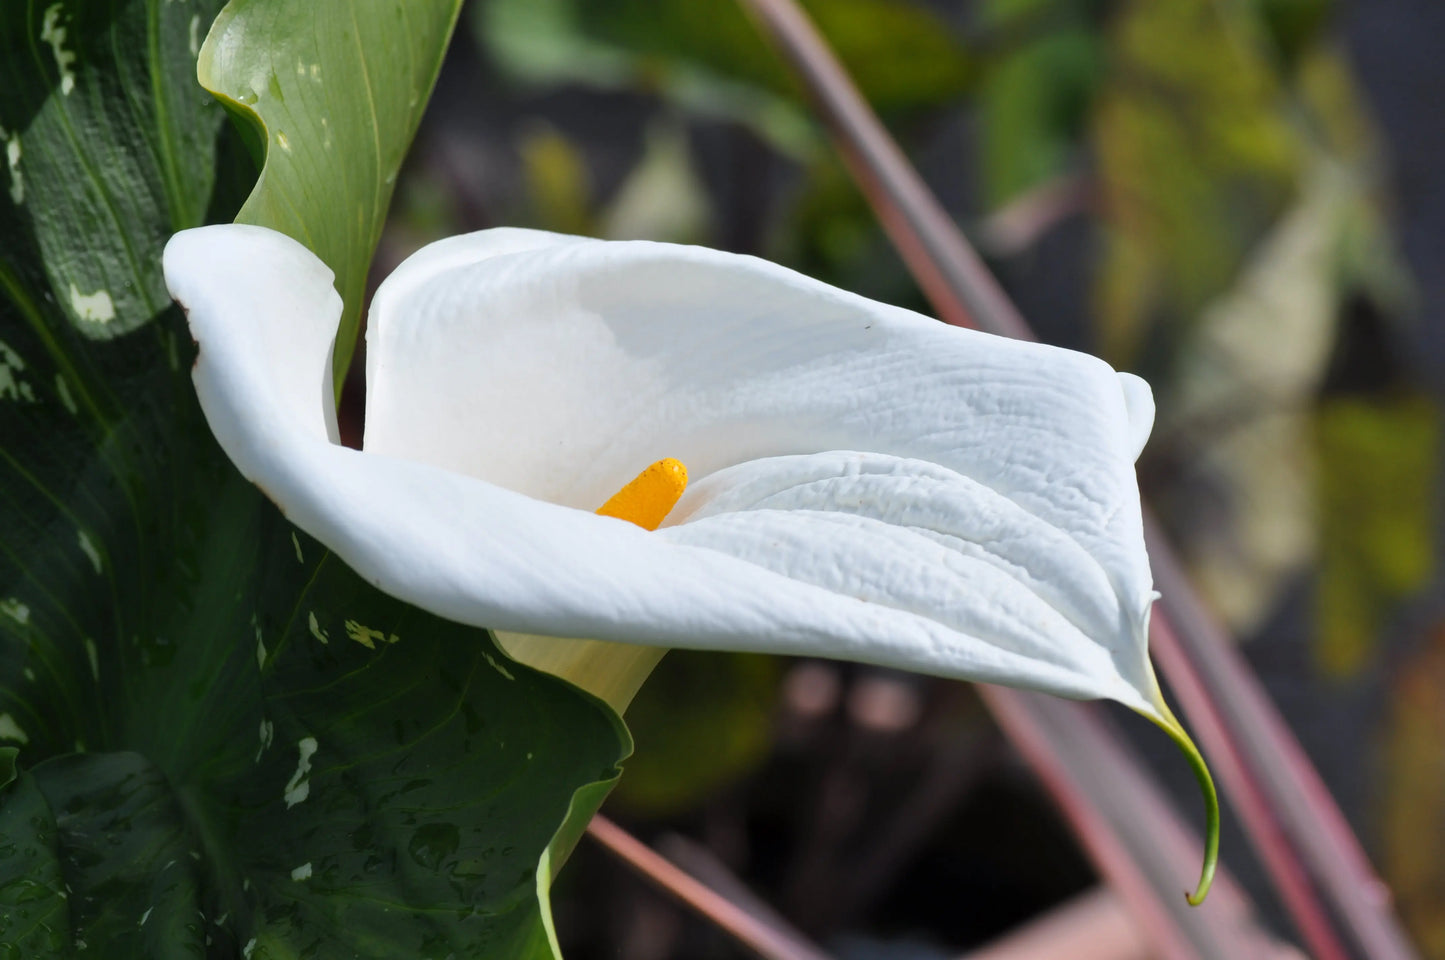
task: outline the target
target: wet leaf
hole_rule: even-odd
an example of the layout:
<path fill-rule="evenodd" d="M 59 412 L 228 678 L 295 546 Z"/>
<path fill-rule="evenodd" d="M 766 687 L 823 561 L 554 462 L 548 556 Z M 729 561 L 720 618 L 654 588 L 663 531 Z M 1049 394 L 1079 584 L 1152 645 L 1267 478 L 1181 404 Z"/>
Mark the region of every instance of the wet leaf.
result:
<path fill-rule="evenodd" d="M 21 828 L 0 829 L 0 955 L 6 959 L 68 957 L 77 945 L 72 934 L 69 903 L 57 845 L 58 829 L 53 815 L 31 776 L 21 771 L 0 793 L 0 825 L 21 824 Z"/>
<path fill-rule="evenodd" d="M 233 215 L 255 178 L 220 109 L 195 82 L 195 50 L 217 3 L 140 0 L 103 4 L 22 2 L 0 6 L 0 121 L 10 148 L 0 208 L 0 722 L 0 944 L 41 960 L 91 949 L 111 958 L 287 958 L 320 949 L 370 957 L 553 956 L 546 884 L 584 816 L 608 788 L 629 742 L 614 714 L 574 689 L 503 660 L 485 632 L 453 625 L 379 594 L 291 524 L 225 460 L 202 418 L 189 377 L 192 350 L 183 320 L 158 285 L 160 248 L 172 230 Z M 374 157 L 326 171 L 341 210 L 366 207 L 388 188 Z M 292 97 L 291 155 L 323 157 L 315 137 L 345 117 Z M 241 3 L 250 12 L 320 11 L 319 4 Z"/>

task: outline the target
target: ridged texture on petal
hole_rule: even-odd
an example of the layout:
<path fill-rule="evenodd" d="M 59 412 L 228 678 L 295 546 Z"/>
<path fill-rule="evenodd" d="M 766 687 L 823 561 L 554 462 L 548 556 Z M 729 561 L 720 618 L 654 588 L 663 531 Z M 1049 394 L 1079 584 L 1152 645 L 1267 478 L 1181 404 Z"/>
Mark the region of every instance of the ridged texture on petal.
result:
<path fill-rule="evenodd" d="M 232 458 L 302 526 L 387 591 L 462 622 L 522 632 L 679 646 L 762 650 L 843 657 L 1084 697 L 1110 697 L 1152 714 L 1159 699 L 1143 646 L 1151 586 L 1132 465 L 1154 415 L 1147 386 L 1081 354 L 946 327 L 919 315 L 856 297 L 763 261 L 685 246 L 589 241 L 507 229 L 460 237 L 423 249 L 377 291 L 369 325 L 366 454 L 340 449 L 303 426 L 324 393 L 325 357 L 272 363 L 286 331 L 336 323 L 339 302 L 318 322 L 326 270 L 290 239 L 218 226 L 177 236 L 167 253 L 167 278 L 201 346 L 196 383 L 209 419 Z M 589 513 L 648 463 L 668 455 L 685 461 L 696 483 L 662 530 L 654 534 Z"/>

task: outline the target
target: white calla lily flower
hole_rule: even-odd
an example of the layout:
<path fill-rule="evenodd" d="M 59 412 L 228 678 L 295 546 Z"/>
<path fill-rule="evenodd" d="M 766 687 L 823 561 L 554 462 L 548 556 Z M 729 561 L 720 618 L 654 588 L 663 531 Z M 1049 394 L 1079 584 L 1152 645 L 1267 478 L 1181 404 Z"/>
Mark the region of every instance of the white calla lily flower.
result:
<path fill-rule="evenodd" d="M 403 263 L 375 293 L 367 333 L 367 403 L 363 451 L 338 445 L 331 377 L 332 344 L 343 308 L 328 267 L 295 240 L 262 228 L 227 224 L 178 233 L 165 249 L 165 276 L 200 348 L 193 378 L 207 419 L 230 459 L 294 521 L 384 591 L 452 620 L 497 630 L 510 651 L 546 666 L 549 650 L 575 650 L 564 641 L 509 637 L 505 632 L 668 647 L 742 650 L 841 658 L 1079 698 L 1113 698 L 1183 736 L 1159 691 L 1145 646 L 1152 588 L 1133 464 L 1153 426 L 1153 397 L 1144 382 L 1081 353 L 959 329 L 839 290 L 762 260 L 690 246 L 589 240 L 507 228 L 434 242 Z M 666 456 L 683 461 L 695 481 L 656 532 L 593 512 L 643 468 Z M 660 654 L 644 651 L 642 674 Z"/>
<path fill-rule="evenodd" d="M 496 229 L 434 243 L 405 261 L 375 293 L 367 333 L 367 405 L 363 451 L 338 446 L 329 369 L 341 304 L 329 268 L 295 240 L 263 228 L 227 224 L 179 233 L 165 251 L 166 283 L 186 311 L 199 354 L 193 375 L 206 417 L 228 455 L 289 517 L 384 591 L 456 621 L 497 630 L 667 646 L 765 651 L 842 658 L 1083 698 L 1111 698 L 1156 718 L 1163 709 L 1145 647 L 1152 593 L 1133 464 L 1153 421 L 1148 386 L 1084 354 L 960 329 L 840 291 L 764 261 L 696 247 L 587 240 L 524 230 Z M 658 532 L 593 512 L 642 468 L 664 456 L 686 463 L 694 483 Z"/>

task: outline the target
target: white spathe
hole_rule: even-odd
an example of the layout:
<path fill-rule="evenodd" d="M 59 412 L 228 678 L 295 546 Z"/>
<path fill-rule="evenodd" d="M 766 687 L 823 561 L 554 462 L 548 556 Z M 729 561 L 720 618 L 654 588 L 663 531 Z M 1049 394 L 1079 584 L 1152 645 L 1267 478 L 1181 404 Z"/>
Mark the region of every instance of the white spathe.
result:
<path fill-rule="evenodd" d="M 1084 354 L 962 330 L 850 294 L 758 259 L 689 246 L 588 240 L 506 228 L 435 242 L 406 261 L 378 289 L 369 318 L 365 451 L 338 446 L 331 388 L 331 348 L 342 308 L 328 268 L 296 241 L 262 228 L 228 224 L 181 232 L 163 258 L 168 289 L 186 310 L 200 352 L 193 376 L 206 418 L 232 461 L 297 523 L 384 591 L 456 621 L 506 631 L 648 644 L 837 657 L 1084 698 L 1110 697 L 1161 721 L 1167 716 L 1146 652 L 1147 621 L 1153 595 L 1133 465 L 1154 420 L 1148 385 Z M 591 512 L 649 463 L 669 455 L 686 463 L 694 482 L 663 528 L 653 533 Z"/>

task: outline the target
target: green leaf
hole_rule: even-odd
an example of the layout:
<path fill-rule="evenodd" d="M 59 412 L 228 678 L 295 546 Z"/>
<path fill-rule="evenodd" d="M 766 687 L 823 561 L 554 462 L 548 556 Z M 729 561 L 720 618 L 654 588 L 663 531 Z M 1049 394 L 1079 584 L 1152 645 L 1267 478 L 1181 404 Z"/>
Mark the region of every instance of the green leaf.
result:
<path fill-rule="evenodd" d="M 56 844 L 58 830 L 55 819 L 32 776 L 17 771 L 17 778 L 0 790 L 0 957 L 4 960 L 69 956 L 74 943 L 70 926 L 70 909 Z M 14 830 L 10 824 L 22 825 Z"/>
<path fill-rule="evenodd" d="M 232 0 L 217 18 L 199 55 L 199 79 L 249 128 L 252 141 L 264 145 L 264 167 L 237 220 L 270 227 L 300 240 L 333 269 L 345 307 L 334 358 L 338 390 L 357 338 L 368 268 L 386 217 L 398 171 L 420 121 L 460 9 L 459 0 Z"/>
<path fill-rule="evenodd" d="M 1152 324 L 1163 321 L 1186 327 L 1209 301 L 1229 288 L 1244 258 L 1289 204 L 1307 159 L 1285 100 L 1286 92 L 1252 6 L 1196 0 L 1165 4 L 1131 0 L 1114 11 L 1108 43 L 1109 74 L 1099 94 L 1091 128 L 1108 215 L 1105 255 L 1096 286 L 1104 354 L 1118 364 L 1132 364 L 1145 344 Z"/>
<path fill-rule="evenodd" d="M 517 78 L 534 83 L 580 82 L 605 87 L 630 87 L 658 93 L 689 110 L 742 122 L 782 151 L 804 160 L 817 153 L 821 141 L 805 108 L 803 92 L 735 0 L 690 0 L 686 3 L 661 4 L 646 0 L 496 0 L 476 6 L 475 30 L 502 67 Z M 948 104 L 973 81 L 973 62 L 948 25 L 923 5 L 895 0 L 815 0 L 803 4 L 870 102 L 881 111 L 911 110 Z"/>
<path fill-rule="evenodd" d="M 110 958 L 288 958 L 316 952 L 373 957 L 552 957 L 546 893 L 551 871 L 613 780 L 630 743 L 615 714 L 575 689 L 504 660 L 485 632 L 449 623 L 382 595 L 297 530 L 229 464 L 208 431 L 189 381 L 190 337 L 160 282 L 159 251 L 172 230 L 232 217 L 255 176 L 220 107 L 194 81 L 194 52 L 218 3 L 200 0 L 24 1 L 0 6 L 0 124 L 5 128 L 0 193 L 0 821 L 0 959 L 72 957 L 86 945 Z M 324 112 L 297 126 L 294 153 L 320 156 L 314 136 Z M 336 174 L 331 176 L 374 198 L 388 187 Z M 244 4 L 271 13 L 301 4 Z"/>
<path fill-rule="evenodd" d="M 650 55 L 589 34 L 583 22 L 583 8 L 574 0 L 493 0 L 473 6 L 470 22 L 478 38 L 504 72 L 520 82 L 541 85 L 575 82 L 605 88 L 640 88 L 656 92 L 689 111 L 742 123 L 783 153 L 802 158 L 818 152 L 822 140 L 810 119 L 794 100 L 777 92 L 774 84 L 757 85 L 682 57 Z M 747 59 L 772 72 L 768 75 L 785 84 L 785 74 L 773 67 L 761 42 L 733 8 L 723 5 L 722 29 L 727 41 L 740 40 Z"/>
<path fill-rule="evenodd" d="M 154 5 L 136 15 L 137 3 L 116 4 L 130 15 L 98 2 L 29 2 L 9 2 L 0 16 L 0 90 L 0 124 L 9 181 L 1 220 L 7 256 L 0 263 L 4 286 L 53 290 L 67 330 L 85 339 L 111 339 L 136 329 L 169 304 L 158 261 L 148 253 L 174 230 L 202 221 L 214 184 L 212 157 L 221 115 L 194 84 L 193 38 L 197 43 L 217 5 L 213 0 L 171 8 Z M 57 388 L 53 382 L 30 387 L 52 395 Z M 30 267 L 34 276 L 17 276 Z M 116 48 L 131 55 L 117 58 Z"/>
<path fill-rule="evenodd" d="M 1435 404 L 1423 396 L 1404 395 L 1379 398 L 1333 398 L 1321 405 L 1314 424 L 1319 471 L 1320 568 L 1316 599 L 1317 633 L 1316 660 L 1326 674 L 1337 677 L 1353 676 L 1374 663 L 1375 641 L 1386 618 L 1400 600 L 1426 586 L 1434 569 L 1435 494 L 1437 488 L 1440 418 Z"/>
<path fill-rule="evenodd" d="M 993 0 L 984 11 L 992 33 L 1001 37 L 1001 49 L 988 61 L 980 87 L 982 172 L 985 195 L 990 206 L 998 207 L 1024 192 L 1066 172 L 1073 155 L 1081 151 L 1088 111 L 1103 72 L 1103 43 L 1084 5 Z"/>
<path fill-rule="evenodd" d="M 34 791 L 45 805 L 44 834 L 54 826 L 49 845 L 66 893 L 61 899 L 68 917 L 68 934 L 77 951 L 93 946 L 110 956 L 142 956 L 165 960 L 205 957 L 206 929 L 202 879 L 203 864 L 191 854 L 199 847 L 165 775 L 136 752 L 58 756 L 39 765 L 33 772 Z M 27 825 L 8 803 L 0 812 L 5 835 L 24 835 Z"/>

